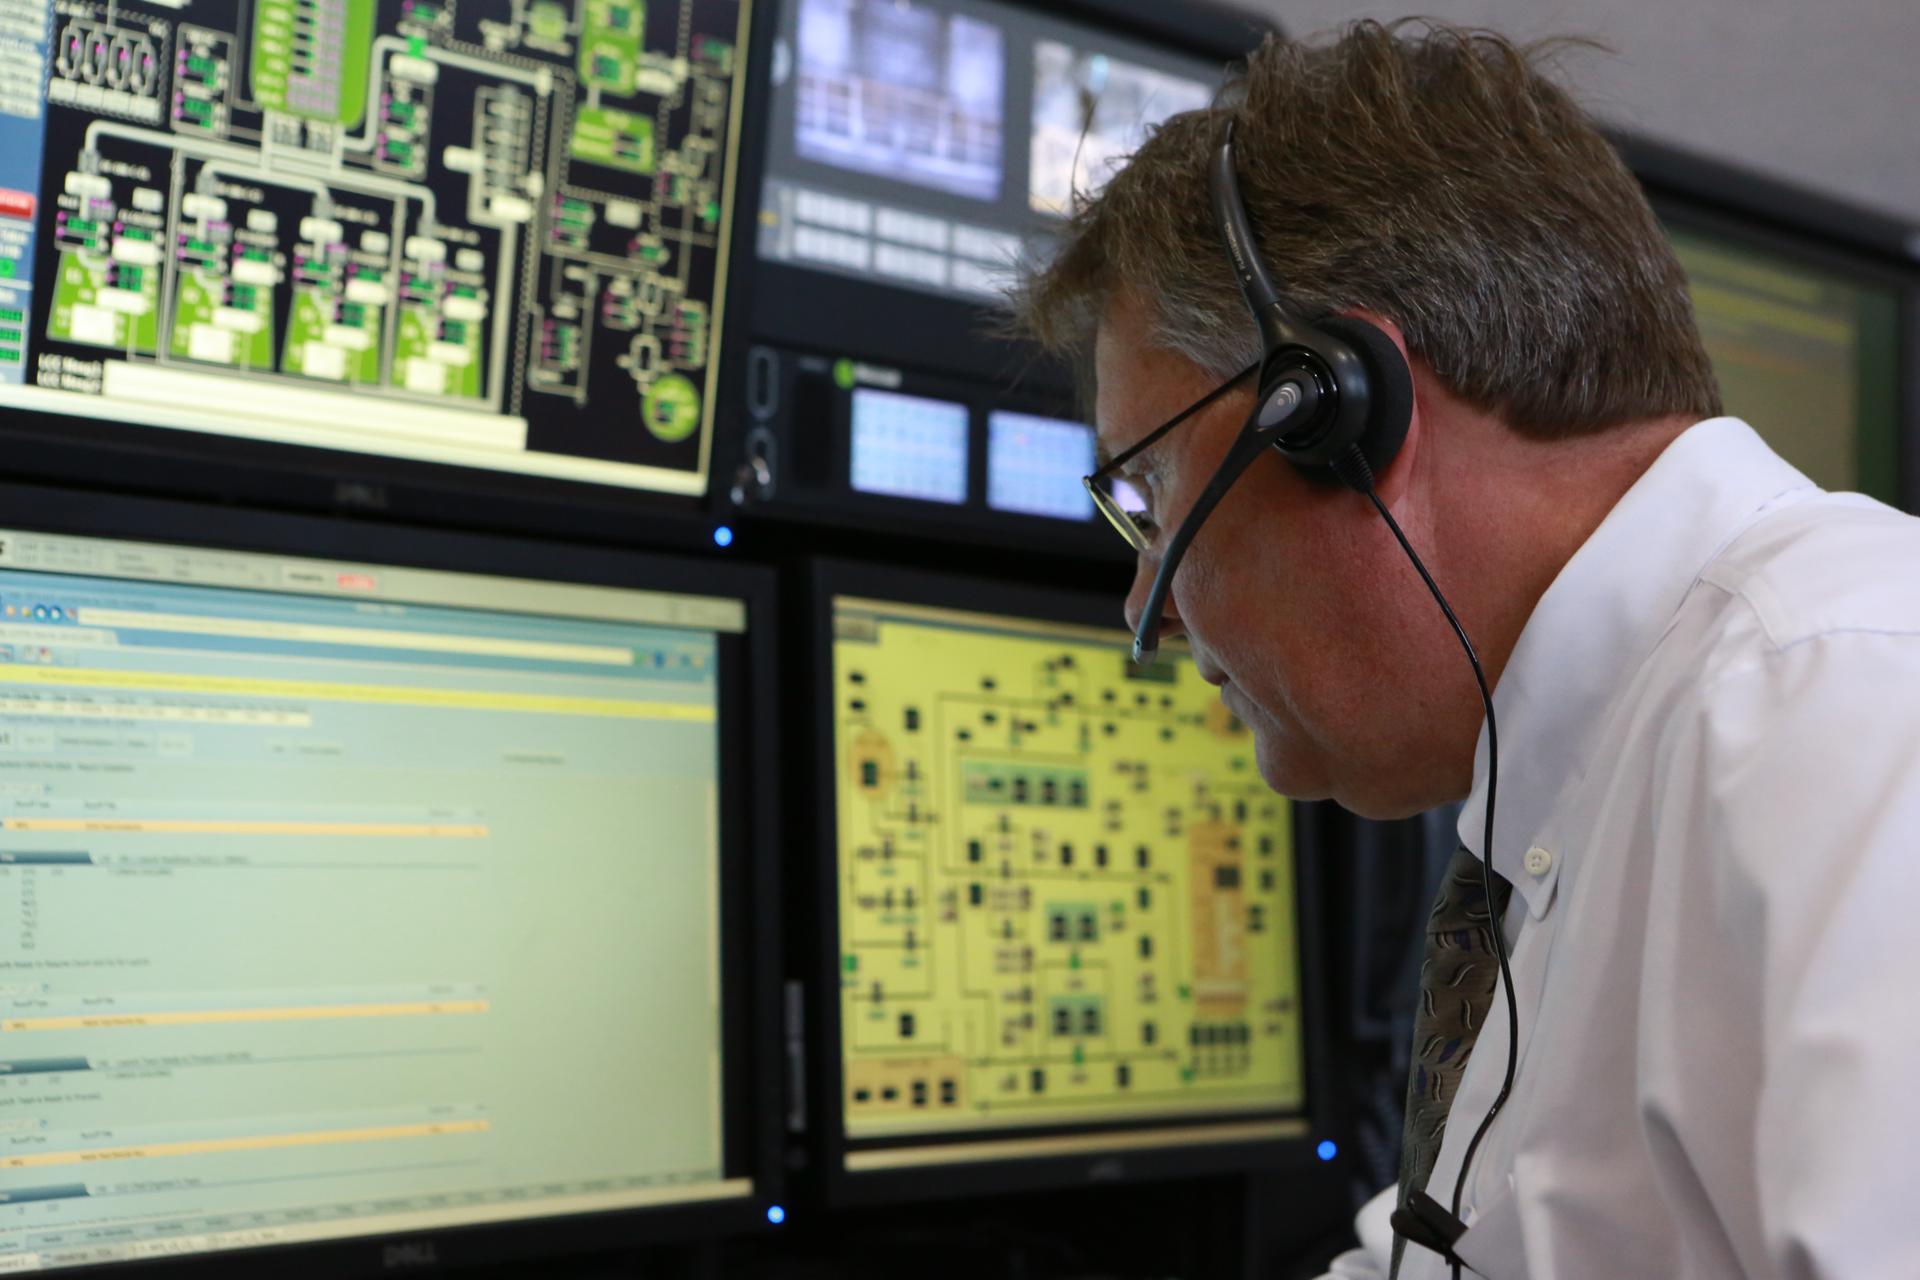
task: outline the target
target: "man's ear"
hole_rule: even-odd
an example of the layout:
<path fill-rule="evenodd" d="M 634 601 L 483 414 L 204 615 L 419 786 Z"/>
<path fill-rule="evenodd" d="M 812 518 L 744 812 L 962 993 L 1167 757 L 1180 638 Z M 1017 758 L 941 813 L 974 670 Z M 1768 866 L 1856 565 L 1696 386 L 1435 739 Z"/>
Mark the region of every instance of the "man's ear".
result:
<path fill-rule="evenodd" d="M 1374 474 L 1375 488 L 1382 501 L 1391 507 L 1403 496 L 1413 471 L 1413 462 L 1423 442 L 1422 393 L 1424 389 L 1421 369 L 1409 352 L 1404 333 L 1396 323 L 1382 314 L 1361 309 L 1352 309 L 1339 313 L 1368 323 L 1382 332 L 1408 366 L 1411 385 L 1411 405 L 1405 438 L 1391 462 Z"/>

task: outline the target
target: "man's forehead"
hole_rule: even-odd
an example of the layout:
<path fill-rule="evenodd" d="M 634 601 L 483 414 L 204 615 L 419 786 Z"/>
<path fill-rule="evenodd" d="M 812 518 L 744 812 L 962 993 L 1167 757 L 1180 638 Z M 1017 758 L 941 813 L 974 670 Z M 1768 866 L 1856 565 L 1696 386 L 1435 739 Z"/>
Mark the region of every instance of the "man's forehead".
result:
<path fill-rule="evenodd" d="M 1136 315 L 1111 314 L 1096 333 L 1093 394 L 1096 460 L 1103 466 L 1130 449 L 1209 392 L 1216 384 L 1188 358 L 1149 340 L 1147 327 Z M 1139 455 L 1142 467 L 1151 463 L 1163 450 L 1156 444 Z"/>
<path fill-rule="evenodd" d="M 1117 302 L 1108 306 L 1097 329 L 1094 347 L 1093 413 L 1096 436 L 1096 458 L 1102 466 L 1143 438 L 1165 415 L 1155 418 L 1153 409 L 1167 394 L 1162 385 L 1175 368 L 1165 352 L 1157 350 L 1147 341 L 1147 325 L 1140 307 Z"/>

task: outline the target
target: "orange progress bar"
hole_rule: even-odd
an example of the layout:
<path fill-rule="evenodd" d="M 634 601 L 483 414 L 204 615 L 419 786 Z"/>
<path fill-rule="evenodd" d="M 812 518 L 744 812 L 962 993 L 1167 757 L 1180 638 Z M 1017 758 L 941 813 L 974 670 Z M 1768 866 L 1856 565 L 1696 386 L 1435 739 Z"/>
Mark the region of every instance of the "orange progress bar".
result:
<path fill-rule="evenodd" d="M 0 1019 L 0 1032 L 118 1028 L 212 1024 L 485 1013 L 491 1008 L 487 1000 L 451 1000 L 229 1009 L 153 1012 L 103 1013 Z"/>
<path fill-rule="evenodd" d="M 490 1124 L 484 1120 L 464 1120 L 215 1139 L 205 1139 L 0 1157 L 0 1169 L 21 1169 L 184 1155 L 200 1155 L 477 1133 L 487 1131 Z"/>

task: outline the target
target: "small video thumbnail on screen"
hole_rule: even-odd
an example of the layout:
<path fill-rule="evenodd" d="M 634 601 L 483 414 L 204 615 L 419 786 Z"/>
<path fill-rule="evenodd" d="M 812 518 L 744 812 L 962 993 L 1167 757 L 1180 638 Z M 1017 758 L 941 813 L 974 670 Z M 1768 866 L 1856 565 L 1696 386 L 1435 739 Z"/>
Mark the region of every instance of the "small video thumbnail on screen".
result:
<path fill-rule="evenodd" d="M 1029 206 L 1038 213 L 1068 214 L 1074 194 L 1095 195 L 1144 141 L 1150 129 L 1171 115 L 1208 106 L 1213 91 L 1204 83 L 1044 39 L 1035 44 L 1034 67 L 1035 82 L 1030 158 Z"/>
<path fill-rule="evenodd" d="M 999 199 L 1002 182 L 1005 40 L 1001 31 L 989 23 L 899 0 L 800 0 L 795 145 L 801 158 L 850 170 L 904 180 L 929 189 L 988 202 Z"/>

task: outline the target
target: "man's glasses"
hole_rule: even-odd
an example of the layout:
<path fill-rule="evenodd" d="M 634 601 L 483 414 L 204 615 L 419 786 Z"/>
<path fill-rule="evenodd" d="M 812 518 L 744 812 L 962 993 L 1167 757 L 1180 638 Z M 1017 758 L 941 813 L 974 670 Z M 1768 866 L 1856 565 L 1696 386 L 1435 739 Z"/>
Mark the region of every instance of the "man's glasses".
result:
<path fill-rule="evenodd" d="M 1083 483 L 1098 509 L 1136 552 L 1146 552 L 1154 542 L 1154 524 L 1147 503 L 1139 491 L 1118 474 L 1120 468 L 1182 423 L 1203 410 L 1256 372 L 1262 366 L 1256 361 L 1228 379 L 1194 403 L 1083 478 Z"/>

